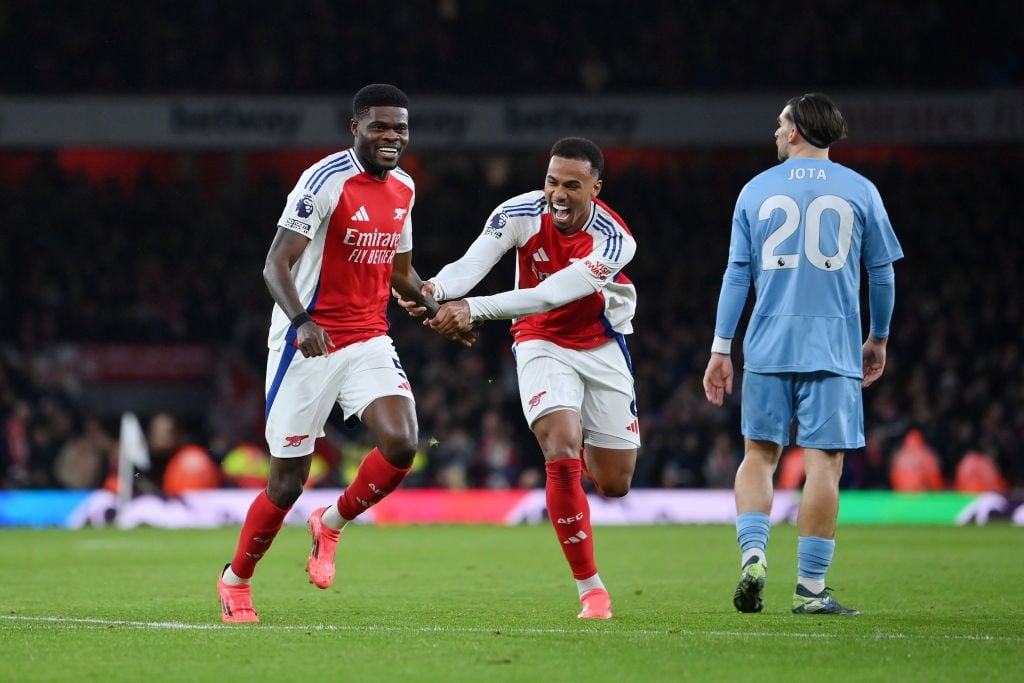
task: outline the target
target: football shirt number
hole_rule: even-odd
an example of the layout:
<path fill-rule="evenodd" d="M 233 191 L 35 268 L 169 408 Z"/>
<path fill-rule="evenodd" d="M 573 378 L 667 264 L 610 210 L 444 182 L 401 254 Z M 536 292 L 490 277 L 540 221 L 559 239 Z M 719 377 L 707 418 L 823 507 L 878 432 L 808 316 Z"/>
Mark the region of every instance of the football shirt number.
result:
<path fill-rule="evenodd" d="M 834 195 L 821 195 L 811 201 L 804 215 L 804 255 L 813 266 L 823 270 L 839 270 L 845 265 L 852 239 L 854 220 L 853 207 L 844 199 Z M 766 199 L 759 209 L 759 220 L 767 220 L 775 210 L 781 210 L 785 217 L 783 223 L 765 239 L 762 249 L 762 266 L 763 270 L 796 268 L 800 261 L 800 253 L 775 253 L 780 245 L 798 230 L 802 213 L 795 200 L 785 195 L 775 195 Z M 831 255 L 823 254 L 820 246 L 821 220 L 825 211 L 834 211 L 838 217 L 837 252 Z"/>

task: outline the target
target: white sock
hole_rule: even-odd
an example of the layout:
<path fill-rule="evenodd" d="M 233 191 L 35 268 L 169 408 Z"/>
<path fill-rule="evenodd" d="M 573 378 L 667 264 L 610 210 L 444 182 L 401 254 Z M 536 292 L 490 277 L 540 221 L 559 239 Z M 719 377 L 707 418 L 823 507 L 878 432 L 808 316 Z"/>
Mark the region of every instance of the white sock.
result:
<path fill-rule="evenodd" d="M 825 579 L 816 579 L 805 577 L 798 577 L 798 584 L 803 586 L 810 592 L 814 594 L 819 594 L 825 590 Z"/>
<path fill-rule="evenodd" d="M 341 530 L 349 521 L 341 516 L 336 504 L 332 504 L 323 511 L 322 520 L 324 525 L 332 529 Z"/>
<path fill-rule="evenodd" d="M 741 560 L 741 568 L 746 565 L 750 558 L 754 556 L 758 556 L 761 564 L 767 567 L 766 555 L 764 550 L 759 548 L 754 548 L 743 552 Z"/>
<path fill-rule="evenodd" d="M 590 578 L 582 580 L 576 580 L 580 598 L 581 598 L 589 591 L 599 588 L 604 588 L 604 585 L 597 573 Z"/>
<path fill-rule="evenodd" d="M 234 573 L 229 564 L 222 574 L 223 582 L 227 585 L 242 585 L 250 583 L 251 579 L 244 579 L 238 576 Z"/>

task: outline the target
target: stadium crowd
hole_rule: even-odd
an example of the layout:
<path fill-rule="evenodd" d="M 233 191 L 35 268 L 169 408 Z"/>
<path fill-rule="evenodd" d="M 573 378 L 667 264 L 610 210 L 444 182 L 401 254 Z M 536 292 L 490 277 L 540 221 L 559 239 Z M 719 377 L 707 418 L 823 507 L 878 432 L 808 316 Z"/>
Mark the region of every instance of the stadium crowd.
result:
<path fill-rule="evenodd" d="M 191 182 L 158 183 L 144 173 L 130 184 L 97 184 L 45 156 L 20 182 L 0 182 L 0 222 L 33 227 L 27 231 L 5 230 L 0 255 L 5 276 L 0 302 L 5 312 L 0 400 L 6 432 L 0 452 L 5 487 L 93 486 L 105 478 L 117 433 L 117 416 L 94 415 L 71 376 L 54 370 L 53 353 L 61 343 L 207 343 L 248 370 L 256 391 L 261 389 L 270 301 L 260 278 L 267 233 L 274 228 L 288 180 L 270 174 L 258 183 L 212 190 Z M 1021 357 L 1021 279 L 1015 262 L 1023 252 L 1012 188 L 1024 185 L 1024 148 L 925 151 L 899 161 L 846 158 L 840 145 L 833 156 L 863 171 L 877 183 L 908 256 L 897 264 L 897 298 L 887 372 L 865 395 L 869 446 L 848 456 L 844 487 L 888 488 L 891 460 L 910 430 L 917 430 L 938 455 L 944 483 L 951 486 L 960 457 L 973 450 L 992 457 L 1013 486 L 1024 486 L 1024 364 Z M 639 487 L 728 487 L 741 455 L 737 396 L 722 410 L 705 402 L 699 383 L 711 340 L 717 292 L 727 253 L 732 197 L 752 170 L 772 162 L 766 154 L 723 150 L 619 155 L 612 149 L 604 196 L 621 210 L 638 238 L 638 254 L 628 270 L 641 296 L 631 343 L 644 443 L 635 483 Z M 447 486 L 533 486 L 542 475 L 540 456 L 519 412 L 507 324 L 489 323 L 476 347 L 466 350 L 419 326 L 396 306 L 391 314 L 393 333 L 417 394 L 425 465 L 409 484 Z M 470 153 L 421 155 L 413 159 L 422 188 L 417 206 L 414 263 L 427 276 L 452 258 L 451 245 L 469 242 L 491 208 L 512 190 L 541 182 L 528 174 L 538 164 L 519 153 Z M 218 460 L 237 442 L 263 443 L 257 424 L 228 431 L 212 419 L 180 419 L 187 440 L 204 445 Z M 499 268 L 478 287 L 482 293 L 507 288 L 513 273 Z M 361 441 L 361 433 L 338 426 L 333 439 L 340 452 Z M 337 471 L 323 483 L 337 483 Z"/>
<path fill-rule="evenodd" d="M 738 0 L 710 3 L 655 1 L 640 11 L 623 3 L 569 4 L 552 21 L 549 3 L 526 0 L 515 7 L 463 0 L 346 7 L 324 0 L 295 4 L 230 0 L 193 0 L 172 3 L 68 2 L 3 3 L 0 12 L 0 91 L 13 95 L 322 94 L 350 92 L 369 77 L 401 84 L 412 94 L 715 93 L 763 88 L 804 90 L 1020 87 L 1023 77 L 1016 37 L 1024 7 L 1010 2 L 980 14 L 974 3 L 932 1 L 902 5 L 881 0 L 836 0 L 784 16 Z M 292 178 L 273 173 L 212 186 L 187 173 L 120 175 L 121 182 L 81 175 L 55 151 L 3 152 L 0 181 L 0 306 L 5 314 L 0 336 L 0 488 L 101 486 L 116 448 L 117 416 L 96 414 L 55 356 L 62 343 L 205 344 L 246 371 L 260 392 L 270 300 L 260 277 L 265 248 Z M 888 488 L 891 461 L 909 433 L 919 433 L 938 455 L 943 483 L 950 486 L 961 457 L 974 450 L 993 458 L 1013 486 L 1024 487 L 1024 362 L 1021 357 L 1021 227 L 1013 190 L 1024 185 L 1024 150 L 1021 146 L 866 150 L 838 145 L 832 155 L 877 183 L 908 257 L 896 264 L 897 295 L 887 373 L 866 395 L 868 446 L 848 456 L 844 487 Z M 604 197 L 621 212 L 638 239 L 638 254 L 628 270 L 641 296 L 632 339 L 644 444 L 634 484 L 640 487 L 729 487 L 741 454 L 736 396 L 721 410 L 706 403 L 699 382 L 708 353 L 734 198 L 745 179 L 774 162 L 770 139 L 758 150 L 611 150 Z M 542 461 L 519 412 L 507 324 L 485 324 L 479 345 L 466 351 L 429 332 L 394 309 L 394 334 L 417 395 L 426 465 L 408 484 L 454 486 L 533 486 L 542 475 Z M 468 243 L 498 200 L 540 183 L 535 171 L 546 157 L 499 151 L 417 154 L 404 162 L 418 180 L 414 265 L 426 276 L 455 256 L 450 245 Z M 182 442 L 199 443 L 219 460 L 237 443 L 262 443 L 257 425 L 179 416 Z M 512 272 L 499 266 L 478 291 L 501 291 L 512 283 Z M 339 425 L 332 436 L 342 454 L 362 436 Z M 341 465 L 324 482 L 339 482 Z"/>
<path fill-rule="evenodd" d="M 954 0 L 896 3 L 885 0 L 836 0 L 806 4 L 782 14 L 745 1 L 654 0 L 639 8 L 622 2 L 565 3 L 556 12 L 546 0 L 522 0 L 514 5 L 466 0 L 398 3 L 382 11 L 377 5 L 313 0 L 301 4 L 242 0 L 194 0 L 149 3 L 48 1 L 3 3 L 0 15 L 0 92 L 24 94 L 112 93 L 155 94 L 299 94 L 353 92 L 370 73 L 387 82 L 401 83 L 411 94 L 432 93 L 458 94 L 685 91 L 745 90 L 756 87 L 803 88 L 809 83 L 827 84 L 831 88 L 960 88 L 1019 85 L 1022 77 L 1017 35 L 1024 13 L 1020 3 L 990 3 L 979 13 L 976 3 Z"/>

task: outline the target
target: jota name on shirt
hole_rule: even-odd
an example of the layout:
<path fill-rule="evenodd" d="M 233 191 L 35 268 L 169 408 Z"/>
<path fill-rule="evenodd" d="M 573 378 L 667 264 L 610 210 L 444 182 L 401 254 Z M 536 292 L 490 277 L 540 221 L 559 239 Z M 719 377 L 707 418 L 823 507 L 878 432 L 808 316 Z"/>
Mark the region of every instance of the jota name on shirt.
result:
<path fill-rule="evenodd" d="M 827 175 L 824 169 L 813 167 L 796 167 L 790 169 L 790 173 L 787 180 L 827 180 Z"/>

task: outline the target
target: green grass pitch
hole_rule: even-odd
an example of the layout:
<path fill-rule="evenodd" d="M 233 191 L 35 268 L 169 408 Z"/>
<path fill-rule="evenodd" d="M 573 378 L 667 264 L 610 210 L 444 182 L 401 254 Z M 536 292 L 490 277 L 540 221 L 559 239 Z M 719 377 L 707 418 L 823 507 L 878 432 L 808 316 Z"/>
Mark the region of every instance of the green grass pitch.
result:
<path fill-rule="evenodd" d="M 353 527 L 341 538 L 336 584 L 324 592 L 309 584 L 303 570 L 309 544 L 304 528 L 287 526 L 259 567 L 253 587 L 260 624 L 227 626 L 221 622 L 214 584 L 237 539 L 238 527 L 208 530 L 0 529 L 0 681 L 194 682 L 205 681 L 553 682 L 748 681 L 1024 681 L 1024 612 L 1020 574 L 1024 561 L 1024 530 L 999 523 L 979 527 L 841 526 L 829 583 L 840 601 L 863 611 L 859 617 L 793 616 L 788 605 L 795 578 L 795 530 L 787 524 L 772 529 L 765 612 L 739 615 L 730 604 L 740 561 L 731 526 L 597 527 L 595 531 L 599 568 L 613 598 L 614 619 L 606 622 L 581 622 L 574 584 L 549 526 L 489 526 Z"/>

